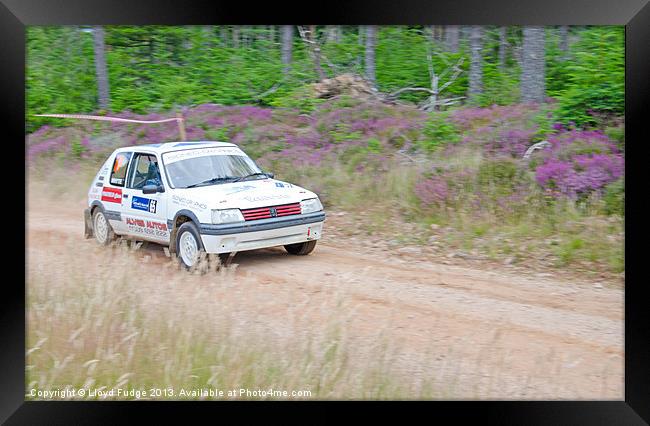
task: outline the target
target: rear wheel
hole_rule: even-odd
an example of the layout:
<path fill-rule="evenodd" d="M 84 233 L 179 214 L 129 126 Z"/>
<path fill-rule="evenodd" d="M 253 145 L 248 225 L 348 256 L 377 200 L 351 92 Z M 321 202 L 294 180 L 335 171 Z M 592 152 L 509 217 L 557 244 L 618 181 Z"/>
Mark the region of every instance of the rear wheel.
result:
<path fill-rule="evenodd" d="M 107 219 L 103 211 L 102 212 L 99 208 L 94 211 L 93 217 L 93 233 L 97 242 L 101 245 L 107 245 L 116 238 L 112 228 Z"/>
<path fill-rule="evenodd" d="M 313 240 L 305 242 L 300 243 L 285 245 L 284 247 L 288 253 L 295 255 L 306 255 L 312 252 L 316 246 L 317 240 Z"/>

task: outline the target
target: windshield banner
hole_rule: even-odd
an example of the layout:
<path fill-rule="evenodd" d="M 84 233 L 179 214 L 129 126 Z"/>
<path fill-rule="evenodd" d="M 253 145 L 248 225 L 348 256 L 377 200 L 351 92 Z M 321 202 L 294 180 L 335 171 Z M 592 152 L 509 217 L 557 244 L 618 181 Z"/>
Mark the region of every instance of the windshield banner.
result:
<path fill-rule="evenodd" d="M 213 147 L 209 148 L 201 148 L 164 153 L 163 157 L 166 164 L 170 164 L 179 161 L 203 156 L 222 155 L 247 156 L 246 154 L 237 147 Z"/>

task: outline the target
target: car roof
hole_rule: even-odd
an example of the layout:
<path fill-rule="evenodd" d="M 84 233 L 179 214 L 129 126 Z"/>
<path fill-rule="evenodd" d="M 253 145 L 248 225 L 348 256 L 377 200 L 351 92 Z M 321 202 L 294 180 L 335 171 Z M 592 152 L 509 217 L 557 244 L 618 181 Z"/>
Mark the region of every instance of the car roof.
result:
<path fill-rule="evenodd" d="M 225 147 L 234 147 L 238 146 L 232 143 L 215 141 L 180 141 L 176 142 L 172 142 L 152 144 L 147 144 L 123 147 L 116 150 L 116 152 L 132 151 L 140 149 L 145 149 L 153 151 L 160 154 L 168 152 L 182 150 L 190 148 Z"/>

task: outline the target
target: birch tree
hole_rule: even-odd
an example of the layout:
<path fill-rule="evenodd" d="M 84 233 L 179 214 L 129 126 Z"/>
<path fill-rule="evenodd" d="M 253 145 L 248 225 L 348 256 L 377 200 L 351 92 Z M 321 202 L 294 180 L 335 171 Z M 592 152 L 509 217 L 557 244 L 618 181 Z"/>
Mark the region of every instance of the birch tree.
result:
<path fill-rule="evenodd" d="M 545 95 L 545 31 L 544 27 L 538 26 L 524 26 L 523 31 L 522 60 L 521 79 L 521 98 L 522 102 L 543 102 Z"/>
<path fill-rule="evenodd" d="M 559 49 L 562 53 L 561 60 L 566 60 L 568 55 L 568 33 L 569 27 L 565 25 L 566 26 L 560 26 L 559 31 L 559 35 L 560 39 L 559 44 Z"/>
<path fill-rule="evenodd" d="M 315 71 L 320 82 L 326 77 L 323 71 L 321 64 L 321 52 L 320 45 L 317 38 L 315 25 L 311 25 L 307 27 L 305 26 L 298 26 L 299 33 L 302 40 L 307 44 L 308 50 L 312 59 L 314 66 Z"/>
<path fill-rule="evenodd" d="M 107 111 L 110 107 L 109 84 L 107 67 L 105 55 L 104 29 L 100 26 L 95 27 L 93 32 L 94 46 L 94 55 L 96 72 L 99 108 Z"/>
<path fill-rule="evenodd" d="M 507 42 L 507 27 L 500 27 L 499 30 L 499 68 L 501 72 L 504 72 L 505 68 L 506 54 L 506 50 L 508 45 Z"/>
<path fill-rule="evenodd" d="M 471 51 L 470 58 L 469 84 L 468 99 L 471 103 L 476 103 L 478 97 L 483 93 L 482 74 L 482 55 L 481 51 L 482 47 L 483 27 L 479 26 L 472 26 L 470 30 L 470 47 Z"/>
<path fill-rule="evenodd" d="M 370 25 L 366 27 L 365 57 L 365 75 L 367 79 L 371 82 L 373 86 L 376 86 L 375 65 L 375 58 L 376 36 L 376 26 Z"/>
<path fill-rule="evenodd" d="M 448 50 L 453 53 L 457 53 L 459 48 L 459 26 L 445 26 L 445 40 Z"/>
<path fill-rule="evenodd" d="M 293 26 L 289 25 L 285 25 L 281 27 L 281 54 L 283 66 L 283 74 L 286 76 L 290 72 L 292 59 L 293 30 Z"/>

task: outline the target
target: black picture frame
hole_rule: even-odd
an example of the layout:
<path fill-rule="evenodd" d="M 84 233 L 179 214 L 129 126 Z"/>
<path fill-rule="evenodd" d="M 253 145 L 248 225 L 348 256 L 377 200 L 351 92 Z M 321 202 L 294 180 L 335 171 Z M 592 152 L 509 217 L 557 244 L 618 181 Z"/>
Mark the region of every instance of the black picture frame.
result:
<path fill-rule="evenodd" d="M 647 0 L 583 0 L 570 2 L 557 0 L 528 2 L 505 0 L 489 2 L 474 0 L 429 2 L 421 0 L 371 2 L 359 0 L 336 4 L 318 2 L 295 4 L 191 1 L 59 0 L 0 0 L 0 108 L 5 124 L 3 142 L 11 152 L 25 136 L 25 27 L 31 25 L 100 24 L 155 24 L 174 25 L 197 24 L 284 24 L 297 23 L 338 24 L 547 25 L 626 25 L 626 161 L 625 262 L 625 401 L 525 401 L 405 402 L 396 407 L 394 403 L 338 403 L 339 407 L 365 408 L 364 415 L 370 412 L 385 417 L 391 411 L 397 421 L 405 421 L 414 409 L 431 421 L 446 419 L 519 424 L 647 424 L 650 420 L 650 321 L 643 290 L 647 284 L 642 268 L 646 223 L 642 217 L 648 206 L 643 188 L 646 182 L 641 174 L 644 169 L 642 150 L 643 115 L 650 111 L 650 6 Z M 120 423 L 132 420 L 135 414 L 153 414 L 161 420 L 170 420 L 174 414 L 185 420 L 207 416 L 235 415 L 238 422 L 246 422 L 251 414 L 263 414 L 265 420 L 284 420 L 287 413 L 307 414 L 312 422 L 333 418 L 333 410 L 329 402 L 252 403 L 248 402 L 45 402 L 25 401 L 25 288 L 16 280 L 5 278 L 4 283 L 4 303 L 0 325 L 2 332 L 2 389 L 0 393 L 0 420 L 9 424 L 39 424 Z M 6 231 L 16 232 L 16 242 L 26 238 L 22 227 L 9 223 L 5 228 L 5 246 L 13 243 Z M 24 192 L 14 197 L 3 197 L 10 210 L 25 197 Z M 11 178 L 5 182 L 6 189 L 19 190 Z"/>

